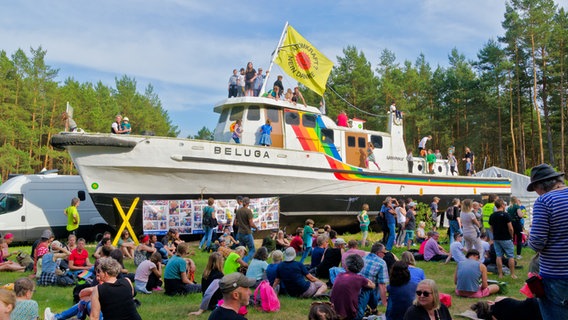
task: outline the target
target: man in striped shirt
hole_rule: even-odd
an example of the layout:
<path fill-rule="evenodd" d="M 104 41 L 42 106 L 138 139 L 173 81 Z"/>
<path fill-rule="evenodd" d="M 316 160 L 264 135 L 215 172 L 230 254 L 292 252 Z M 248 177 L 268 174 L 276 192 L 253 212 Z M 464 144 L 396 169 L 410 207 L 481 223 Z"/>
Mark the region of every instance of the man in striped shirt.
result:
<path fill-rule="evenodd" d="M 539 196 L 534 204 L 532 226 L 529 239 L 529 246 L 540 254 L 540 274 L 543 284 L 545 296 L 538 299 L 542 315 L 544 320 L 551 319 L 557 320 L 562 319 L 568 319 L 568 190 L 564 183 L 564 173 L 555 171 L 550 165 L 542 164 L 531 169 L 531 182 L 527 187 L 527 191 L 535 191 Z"/>

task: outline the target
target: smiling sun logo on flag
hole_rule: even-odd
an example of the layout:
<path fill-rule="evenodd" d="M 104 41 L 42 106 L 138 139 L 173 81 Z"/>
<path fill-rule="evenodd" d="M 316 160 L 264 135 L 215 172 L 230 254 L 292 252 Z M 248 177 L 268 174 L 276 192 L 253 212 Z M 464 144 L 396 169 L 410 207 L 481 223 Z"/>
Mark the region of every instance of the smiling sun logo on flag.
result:
<path fill-rule="evenodd" d="M 275 61 L 286 73 L 318 94 L 322 96 L 325 91 L 327 80 L 333 66 L 332 62 L 320 52 L 309 42 L 294 29 L 290 26 L 288 26 L 285 39 L 280 49 Z"/>

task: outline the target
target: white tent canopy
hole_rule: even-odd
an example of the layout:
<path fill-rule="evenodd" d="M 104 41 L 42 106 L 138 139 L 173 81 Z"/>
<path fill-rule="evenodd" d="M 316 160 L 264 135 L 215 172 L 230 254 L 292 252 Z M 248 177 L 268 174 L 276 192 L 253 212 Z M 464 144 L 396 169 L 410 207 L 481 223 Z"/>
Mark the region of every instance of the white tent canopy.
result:
<path fill-rule="evenodd" d="M 538 197 L 538 194 L 535 192 L 529 192 L 525 189 L 530 182 L 530 177 L 508 170 L 496 167 L 491 167 L 477 173 L 476 176 L 485 177 L 502 177 L 511 179 L 512 196 L 515 196 L 520 199 L 522 204 L 526 207 L 529 212 L 532 212 L 532 207 L 535 201 Z"/>

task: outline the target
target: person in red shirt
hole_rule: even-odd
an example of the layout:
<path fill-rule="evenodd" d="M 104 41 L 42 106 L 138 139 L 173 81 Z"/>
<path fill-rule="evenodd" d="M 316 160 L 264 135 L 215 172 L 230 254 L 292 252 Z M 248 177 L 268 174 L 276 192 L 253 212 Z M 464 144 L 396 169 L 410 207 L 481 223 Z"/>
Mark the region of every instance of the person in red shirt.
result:
<path fill-rule="evenodd" d="M 74 271 L 89 270 L 92 266 L 89 260 L 89 254 L 85 246 L 85 239 L 79 238 L 77 242 L 77 248 L 72 251 L 69 257 L 69 270 Z"/>
<path fill-rule="evenodd" d="M 296 252 L 297 253 L 298 253 L 302 252 L 303 246 L 303 242 L 302 238 L 303 234 L 303 230 L 302 228 L 298 228 L 295 235 L 292 239 L 290 243 L 290 246 L 294 248 Z"/>
<path fill-rule="evenodd" d="M 341 111 L 337 117 L 337 125 L 343 127 L 348 127 L 348 117 L 345 111 Z"/>

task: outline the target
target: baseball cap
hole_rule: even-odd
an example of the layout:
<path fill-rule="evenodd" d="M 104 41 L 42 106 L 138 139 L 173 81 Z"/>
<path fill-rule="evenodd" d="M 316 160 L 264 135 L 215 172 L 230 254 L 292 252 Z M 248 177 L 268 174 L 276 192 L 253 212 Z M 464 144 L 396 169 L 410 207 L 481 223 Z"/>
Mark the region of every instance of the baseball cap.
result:
<path fill-rule="evenodd" d="M 52 237 L 53 236 L 53 232 L 52 234 L 51 230 L 47 229 L 45 230 L 44 230 L 41 236 L 41 238 L 46 239 L 48 239 Z"/>
<path fill-rule="evenodd" d="M 249 288 L 255 285 L 256 281 L 254 278 L 245 277 L 242 273 L 236 272 L 230 274 L 223 277 L 219 282 L 219 287 L 223 293 L 229 293 L 233 291 L 239 287 Z"/>
<path fill-rule="evenodd" d="M 129 118 L 128 117 L 124 117 L 123 120 L 124 121 L 129 121 Z"/>

